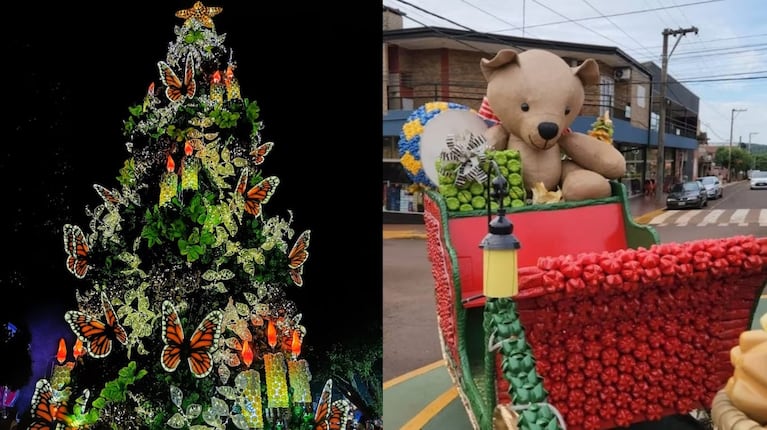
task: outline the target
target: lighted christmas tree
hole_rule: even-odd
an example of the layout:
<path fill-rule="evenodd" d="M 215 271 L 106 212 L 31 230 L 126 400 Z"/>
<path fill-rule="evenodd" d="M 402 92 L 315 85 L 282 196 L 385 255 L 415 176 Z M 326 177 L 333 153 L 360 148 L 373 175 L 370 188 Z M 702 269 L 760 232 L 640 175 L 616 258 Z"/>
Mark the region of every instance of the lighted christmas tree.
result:
<path fill-rule="evenodd" d="M 63 317 L 79 340 L 73 351 L 75 360 L 66 362 L 66 350 L 48 378 L 37 381 L 31 407 L 21 424 L 26 428 L 55 428 L 59 422 L 70 428 L 167 429 L 314 428 L 316 419 L 345 421 L 349 405 L 342 402 L 329 409 L 338 415 L 315 417 L 309 385 L 311 377 L 308 363 L 299 357 L 305 330 L 297 306 L 287 298 L 286 290 L 303 286 L 303 266 L 309 256 L 310 230 L 294 232 L 290 210 L 283 216 L 267 216 L 269 200 L 279 188 L 279 178 L 263 171 L 274 143 L 261 140 L 258 104 L 241 96 L 233 53 L 224 45 L 225 35 L 216 33 L 213 18 L 223 10 L 198 3 L 175 14 L 184 22 L 175 28 L 176 40 L 169 44 L 167 57 L 157 62 L 157 81 L 150 84 L 142 103 L 132 107 L 123 128 L 129 154 L 114 184 L 94 184 L 96 207 L 86 209 L 90 225 L 65 224 L 63 230 L 67 269 L 82 282 L 75 294 L 79 308 L 70 310 Z"/>

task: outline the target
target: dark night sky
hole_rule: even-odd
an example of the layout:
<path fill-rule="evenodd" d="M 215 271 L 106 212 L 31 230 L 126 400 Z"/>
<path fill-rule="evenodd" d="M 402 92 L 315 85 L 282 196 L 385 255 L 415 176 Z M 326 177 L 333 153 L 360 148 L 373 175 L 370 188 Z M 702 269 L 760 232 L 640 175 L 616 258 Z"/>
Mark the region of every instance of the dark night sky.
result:
<path fill-rule="evenodd" d="M 214 20 L 218 34 L 227 33 L 226 45 L 233 49 L 243 97 L 258 101 L 265 126 L 261 136 L 276 143 L 263 168 L 281 178 L 280 187 L 268 205 L 268 213 L 287 215 L 284 209 L 294 210 L 294 230 L 312 229 L 311 255 L 304 269 L 305 286 L 295 298 L 311 336 L 306 342 L 333 342 L 370 333 L 367 328 L 381 326 L 380 223 L 378 130 L 380 126 L 380 12 L 376 3 L 369 6 L 369 19 L 342 22 L 339 11 L 315 3 L 289 6 L 285 3 L 221 0 L 204 4 L 225 8 Z M 192 6 L 193 0 L 139 1 L 89 9 L 85 6 L 67 2 L 44 6 L 36 2 L 22 2 L 8 7 L 4 14 L 11 26 L 3 29 L 2 87 L 0 93 L 3 107 L 0 176 L 4 196 L 2 229 L 8 256 L 0 269 L 0 290 L 20 296 L 23 304 L 8 311 L 12 319 L 46 311 L 46 305 L 74 303 L 74 277 L 66 271 L 61 228 L 66 221 L 86 226 L 85 205 L 96 206 L 98 197 L 90 186 L 94 183 L 116 186 L 115 177 L 128 155 L 121 132 L 122 122 L 128 115 L 128 107 L 140 102 L 150 81 L 157 81 L 156 61 L 166 58 L 168 43 L 175 40 L 173 28 L 183 22 L 173 12 Z M 286 4 L 285 9 L 275 11 L 269 3 Z"/>

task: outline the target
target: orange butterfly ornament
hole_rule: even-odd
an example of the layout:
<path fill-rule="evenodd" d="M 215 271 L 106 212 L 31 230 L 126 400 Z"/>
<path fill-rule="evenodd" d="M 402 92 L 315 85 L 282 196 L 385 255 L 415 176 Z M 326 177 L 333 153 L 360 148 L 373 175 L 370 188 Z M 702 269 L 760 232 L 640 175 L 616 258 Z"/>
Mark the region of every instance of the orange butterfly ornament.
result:
<path fill-rule="evenodd" d="M 256 217 L 261 214 L 262 206 L 268 202 L 275 191 L 280 182 L 279 178 L 275 176 L 266 177 L 253 187 L 246 191 L 248 183 L 247 171 L 243 170 L 238 183 L 236 191 L 244 196 L 244 208 L 246 212 Z"/>
<path fill-rule="evenodd" d="M 90 251 L 90 246 L 86 237 L 82 230 L 79 226 L 70 224 L 65 224 L 63 228 L 65 249 L 67 256 L 66 265 L 68 270 L 78 278 L 81 279 L 85 276 L 89 268 L 88 259 Z"/>
<path fill-rule="evenodd" d="M 196 84 L 194 78 L 195 73 L 194 68 L 194 62 L 191 54 L 189 54 L 186 59 L 184 71 L 184 80 L 182 81 L 167 63 L 163 61 L 158 62 L 158 66 L 161 80 L 166 87 L 165 92 L 166 96 L 172 103 L 180 100 L 184 97 L 193 98 L 196 92 Z"/>
<path fill-rule="evenodd" d="M 124 345 L 127 343 L 127 334 L 125 330 L 119 322 L 116 314 L 111 303 L 103 291 L 100 296 L 105 317 L 105 323 L 89 315 L 79 311 L 67 311 L 65 314 L 65 319 L 73 331 L 82 342 L 91 357 L 98 358 L 102 358 L 107 356 L 112 352 L 113 341 L 117 341 Z"/>
<path fill-rule="evenodd" d="M 257 146 L 254 150 L 250 152 L 250 155 L 254 157 L 254 164 L 259 165 L 263 163 L 267 154 L 273 149 L 274 143 L 272 142 L 267 142 Z"/>
<path fill-rule="evenodd" d="M 185 338 L 179 315 L 175 307 L 171 302 L 166 300 L 162 305 L 162 321 L 163 325 L 162 338 L 165 345 L 161 354 L 161 365 L 167 372 L 174 372 L 183 358 L 187 359 L 190 370 L 196 378 L 203 378 L 209 375 L 213 368 L 212 352 L 216 349 L 221 336 L 223 317 L 223 312 L 216 310 L 209 312 L 189 338 Z"/>
<path fill-rule="evenodd" d="M 29 425 L 28 430 L 67 430 L 74 429 L 67 423 L 66 416 L 68 410 L 67 405 L 63 402 L 55 402 L 54 395 L 50 382 L 46 379 L 41 379 L 37 381 L 31 401 L 31 411 L 32 423 Z"/>
<path fill-rule="evenodd" d="M 295 285 L 301 287 L 303 284 L 303 280 L 302 276 L 303 272 L 303 265 L 309 257 L 308 248 L 310 241 L 310 230 L 306 230 L 301 233 L 288 254 L 288 265 L 290 276 Z"/>

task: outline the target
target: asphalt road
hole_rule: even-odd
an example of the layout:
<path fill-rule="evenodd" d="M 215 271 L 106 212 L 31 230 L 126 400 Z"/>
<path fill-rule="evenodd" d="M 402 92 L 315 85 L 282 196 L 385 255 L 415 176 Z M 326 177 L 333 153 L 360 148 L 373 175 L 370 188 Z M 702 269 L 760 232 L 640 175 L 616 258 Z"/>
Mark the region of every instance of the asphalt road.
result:
<path fill-rule="evenodd" d="M 418 239 L 383 240 L 383 344 L 384 348 L 383 375 L 384 381 L 442 359 L 442 355 L 438 338 L 436 307 L 433 290 L 434 284 L 427 255 L 426 241 Z"/>

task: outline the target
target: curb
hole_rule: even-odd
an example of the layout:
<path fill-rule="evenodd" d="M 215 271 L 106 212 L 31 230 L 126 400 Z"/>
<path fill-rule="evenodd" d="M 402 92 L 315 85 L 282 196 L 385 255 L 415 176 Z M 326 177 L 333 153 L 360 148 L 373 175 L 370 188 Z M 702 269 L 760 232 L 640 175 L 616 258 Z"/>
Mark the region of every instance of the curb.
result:
<path fill-rule="evenodd" d="M 383 231 L 383 240 L 398 239 L 426 239 L 426 234 L 424 233 L 412 230 L 404 230 L 400 231 Z"/>

